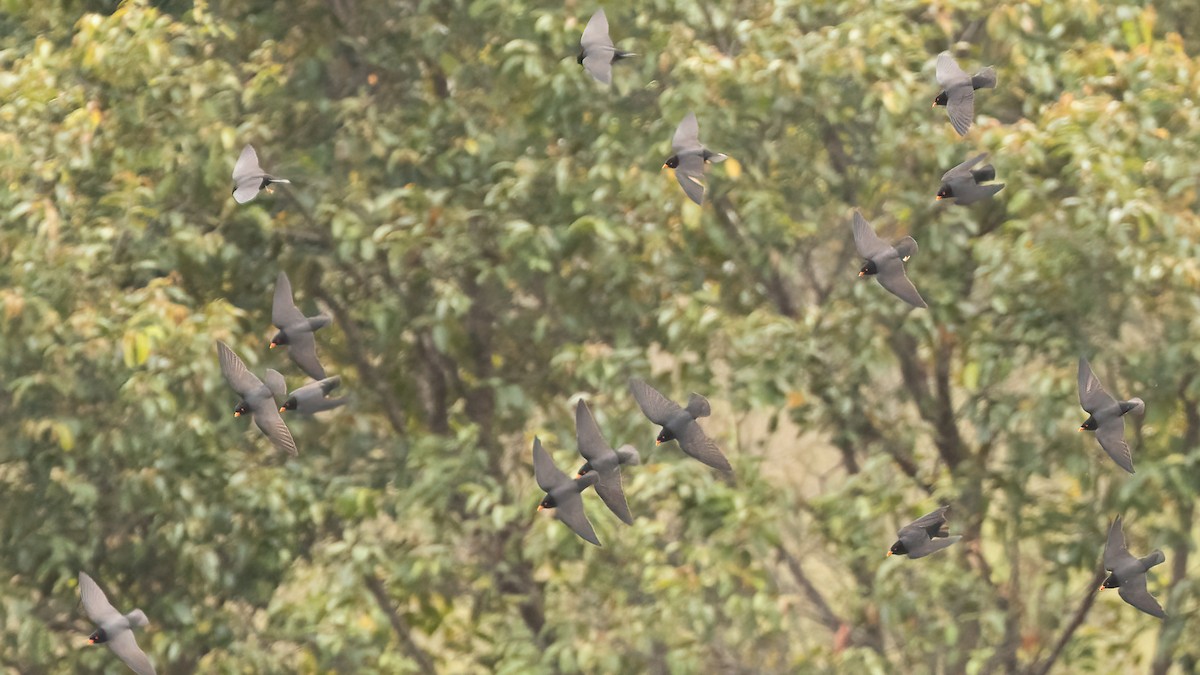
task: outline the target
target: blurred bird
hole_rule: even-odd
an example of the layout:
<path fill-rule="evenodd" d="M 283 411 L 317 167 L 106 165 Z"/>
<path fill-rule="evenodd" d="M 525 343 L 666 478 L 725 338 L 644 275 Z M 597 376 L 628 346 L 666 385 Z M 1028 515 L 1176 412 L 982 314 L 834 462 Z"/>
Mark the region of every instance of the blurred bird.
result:
<path fill-rule="evenodd" d="M 732 467 L 715 442 L 707 436 L 696 420 L 711 414 L 710 404 L 705 398 L 695 393 L 691 393 L 686 408 L 681 407 L 640 379 L 634 378 L 630 380 L 630 389 L 645 416 L 652 422 L 663 427 L 656 439 L 656 445 L 677 439 L 681 449 L 690 456 L 713 468 L 732 474 Z"/>
<path fill-rule="evenodd" d="M 541 444 L 539 439 L 535 437 L 533 448 L 533 460 L 536 482 L 547 494 L 538 507 L 538 511 L 553 509 L 555 516 L 573 530 L 578 536 L 597 546 L 601 545 L 585 513 L 581 494 L 587 487 L 595 485 L 598 480 L 597 473 L 592 473 L 572 480 L 559 470 Z"/>
<path fill-rule="evenodd" d="M 609 25 L 603 9 L 598 9 L 587 23 L 581 38 L 581 49 L 577 60 L 594 79 L 606 85 L 611 84 L 611 72 L 612 64 L 619 60 L 635 56 L 637 54 L 616 49 L 609 35 Z"/>
<path fill-rule="evenodd" d="M 987 181 L 995 180 L 996 174 L 994 165 L 988 164 L 978 169 L 972 169 L 973 166 L 988 156 L 988 153 L 982 153 L 949 170 L 942 176 L 941 185 L 936 195 L 937 200 L 954 199 L 957 205 L 968 205 L 991 197 L 1005 187 L 1004 183 L 998 184 L 980 185 Z"/>
<path fill-rule="evenodd" d="M 936 72 L 937 82 L 943 89 L 934 100 L 933 107 L 945 106 L 952 124 L 960 136 L 965 136 L 974 121 L 974 91 L 981 88 L 995 88 L 997 81 L 995 70 L 991 65 L 970 77 L 956 62 L 948 52 L 943 52 L 937 57 Z"/>
<path fill-rule="evenodd" d="M 880 285 L 912 306 L 924 309 L 927 305 L 906 274 L 904 264 L 919 249 L 913 237 L 906 237 L 900 240 L 893 246 L 880 239 L 862 215 L 855 211 L 852 224 L 855 243 L 858 254 L 868 262 L 860 269 L 859 276 L 875 276 Z"/>
<path fill-rule="evenodd" d="M 340 385 L 340 376 L 335 376 L 307 384 L 291 392 L 279 408 L 279 412 L 294 410 L 300 413 L 308 415 L 336 408 L 345 404 L 348 399 L 344 397 L 335 399 L 327 398 L 330 393 Z"/>
<path fill-rule="evenodd" d="M 1101 446 L 1116 464 L 1130 473 L 1134 473 L 1130 448 L 1124 439 L 1124 415 L 1130 412 L 1144 416 L 1145 404 L 1141 398 L 1135 398 L 1125 401 L 1117 401 L 1103 389 L 1098 379 L 1094 374 L 1086 358 L 1080 357 L 1078 368 L 1078 388 L 1081 407 L 1091 415 L 1078 430 L 1083 431 L 1094 431 Z"/>
<path fill-rule="evenodd" d="M 958 542 L 962 536 L 949 537 L 945 514 L 950 506 L 943 506 L 901 528 L 898 532 L 898 540 L 891 546 L 886 555 L 906 555 L 911 559 L 924 557 Z"/>
<path fill-rule="evenodd" d="M 138 646 L 132 628 L 148 626 L 148 619 L 142 610 L 137 609 L 123 615 L 109 602 L 103 592 L 92 578 L 84 572 L 80 572 L 78 578 L 81 600 L 85 612 L 98 629 L 88 637 L 89 644 L 104 644 L 133 671 L 139 675 L 155 675 L 155 669 L 142 649 Z"/>
<path fill-rule="evenodd" d="M 328 314 L 322 313 L 313 317 L 305 317 L 294 303 L 291 285 L 286 273 L 281 271 L 278 276 L 274 294 L 272 310 L 272 322 L 279 330 L 270 342 L 270 349 L 280 345 L 288 345 L 289 355 L 295 364 L 314 380 L 322 380 L 327 375 L 317 356 L 314 332 L 331 323 L 331 318 Z"/>
<path fill-rule="evenodd" d="M 698 137 L 698 123 L 694 113 L 689 113 L 678 126 L 673 137 L 672 144 L 674 155 L 667 159 L 662 167 L 674 169 L 675 177 L 687 195 L 697 204 L 702 204 L 705 188 L 703 181 L 706 163 L 722 163 L 728 156 L 718 153 L 713 153 L 701 144 Z"/>
<path fill-rule="evenodd" d="M 1123 533 L 1121 516 L 1119 514 L 1111 525 L 1103 556 L 1104 569 L 1111 573 L 1099 589 L 1118 588 L 1119 595 L 1125 602 L 1146 613 L 1161 619 L 1166 617 L 1166 613 L 1156 599 L 1148 592 L 1146 575 L 1149 569 L 1166 561 L 1162 550 L 1156 550 L 1146 557 L 1138 559 L 1128 552 Z"/>
<path fill-rule="evenodd" d="M 272 176 L 264 172 L 260 166 L 256 152 L 251 145 L 247 144 L 243 149 L 235 165 L 232 176 L 234 186 L 232 192 L 235 199 L 239 204 L 248 202 L 255 198 L 260 191 L 275 183 L 284 184 L 290 184 L 289 180 Z"/>
<path fill-rule="evenodd" d="M 594 489 L 611 511 L 627 524 L 632 524 L 633 519 L 623 492 L 620 468 L 621 463 L 637 464 L 641 458 L 632 446 L 624 446 L 620 449 L 626 452 L 624 462 L 621 452 L 612 449 L 603 437 L 597 424 L 585 402 L 581 399 L 576 406 L 576 430 L 579 452 L 588 461 L 580 468 L 576 479 L 594 473 L 598 476 Z"/>
<path fill-rule="evenodd" d="M 290 432 L 277 409 L 276 395 L 282 397 L 282 387 L 275 391 L 248 370 L 240 358 L 223 342 L 217 340 L 217 350 L 223 376 L 232 389 L 243 398 L 233 412 L 238 417 L 244 414 L 251 414 L 257 427 L 265 434 L 275 447 L 295 457 L 298 453 L 297 448 Z"/>

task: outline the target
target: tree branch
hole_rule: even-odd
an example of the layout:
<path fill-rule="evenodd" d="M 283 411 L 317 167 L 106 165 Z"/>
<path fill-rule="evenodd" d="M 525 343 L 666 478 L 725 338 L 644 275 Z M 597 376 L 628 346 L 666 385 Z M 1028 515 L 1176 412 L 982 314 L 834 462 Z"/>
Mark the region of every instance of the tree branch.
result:
<path fill-rule="evenodd" d="M 1099 585 L 1104 581 L 1106 574 L 1101 565 L 1095 572 L 1089 586 L 1086 594 L 1051 653 L 1044 662 L 1031 668 L 1029 672 L 1033 675 L 1046 675 L 1051 669 L 1072 637 L 1075 631 L 1081 626 L 1094 602 L 1099 590 Z"/>
<path fill-rule="evenodd" d="M 403 617 L 393 606 L 380 579 L 373 574 L 369 573 L 363 575 L 364 581 L 375 600 L 379 608 L 388 618 L 391 625 L 401 644 L 407 653 L 417 664 L 422 672 L 429 673 L 437 672 L 433 662 L 428 654 L 413 640 L 411 629 Z"/>

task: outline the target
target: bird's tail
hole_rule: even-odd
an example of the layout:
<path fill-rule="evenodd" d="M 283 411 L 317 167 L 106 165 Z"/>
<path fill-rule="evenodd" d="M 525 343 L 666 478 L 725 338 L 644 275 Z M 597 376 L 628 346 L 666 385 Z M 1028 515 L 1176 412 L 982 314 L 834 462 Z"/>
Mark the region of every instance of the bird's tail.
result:
<path fill-rule="evenodd" d="M 971 171 L 971 173 L 976 183 L 985 182 L 996 179 L 996 174 L 994 166 L 989 164 Z"/>
<path fill-rule="evenodd" d="M 708 417 L 711 413 L 711 408 L 709 402 L 702 396 L 695 393 L 691 393 L 687 404 L 686 411 L 694 418 Z"/>
<path fill-rule="evenodd" d="M 614 51 L 613 61 L 615 61 L 627 58 L 638 56 L 637 53 L 618 50 Z"/>
<path fill-rule="evenodd" d="M 1133 398 L 1126 402 L 1125 403 L 1130 407 L 1122 412 L 1129 413 L 1133 413 L 1140 416 L 1144 415 L 1145 411 L 1145 402 L 1140 398 Z M 1126 407 L 1124 404 L 1122 408 Z"/>
<path fill-rule="evenodd" d="M 640 455 L 634 446 L 626 444 L 616 450 L 620 464 L 632 466 L 640 465 L 641 461 Z"/>
<path fill-rule="evenodd" d="M 1157 549 L 1150 554 L 1140 559 L 1142 565 L 1145 571 L 1153 567 L 1162 563 L 1165 562 L 1165 554 L 1160 550 Z"/>
<path fill-rule="evenodd" d="M 974 89 L 987 88 L 995 88 L 997 83 L 997 77 L 994 67 L 989 66 L 978 72 L 972 79 L 972 86 Z"/>
<path fill-rule="evenodd" d="M 910 236 L 902 239 L 897 242 L 894 247 L 900 257 L 906 260 L 916 253 L 918 250 L 917 242 Z"/>
<path fill-rule="evenodd" d="M 330 324 L 332 320 L 332 316 L 324 311 L 316 316 L 308 318 L 309 326 L 310 330 L 316 330 Z"/>
<path fill-rule="evenodd" d="M 148 619 L 142 610 L 136 609 L 125 615 L 125 617 L 133 626 L 145 626 L 149 623 Z"/>

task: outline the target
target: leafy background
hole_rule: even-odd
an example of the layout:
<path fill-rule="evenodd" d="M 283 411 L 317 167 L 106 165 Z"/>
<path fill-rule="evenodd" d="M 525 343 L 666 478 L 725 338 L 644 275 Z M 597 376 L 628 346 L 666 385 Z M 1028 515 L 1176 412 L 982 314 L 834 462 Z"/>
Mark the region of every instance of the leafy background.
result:
<path fill-rule="evenodd" d="M 595 86 L 573 59 L 592 4 L 527 0 L 0 1 L 0 668 L 9 673 L 124 671 L 106 650 L 81 648 L 90 628 L 77 603 L 76 572 L 91 572 L 120 608 L 142 607 L 153 622 L 138 638 L 162 673 L 420 673 L 1195 672 L 1200 662 L 1194 549 L 1200 465 L 1197 160 L 1200 12 L 1191 1 L 776 0 L 607 2 L 614 40 L 643 56 L 617 65 L 611 91 Z M 317 420 L 291 419 L 302 456 L 290 462 L 229 413 L 235 401 L 219 375 L 213 340 L 229 341 L 255 371 L 274 366 L 302 382 L 283 354 L 268 350 L 270 293 L 278 270 L 290 273 L 301 308 L 335 315 L 318 349 L 355 401 Z M 565 470 L 576 465 L 571 408 L 585 397 L 612 444 L 637 443 L 648 462 L 624 474 L 636 524 L 627 528 L 585 495 L 604 548 L 590 548 L 559 523 L 539 516 L 528 448 L 538 434 Z M 734 462 L 735 486 L 670 447 L 658 448 L 625 386 L 642 376 L 678 400 L 697 390 L 715 403 L 707 425 Z M 1147 400 L 1147 417 L 1129 429 L 1138 473 L 1125 476 L 1078 427 L 1074 363 L 1086 353 L 1111 392 Z M 848 221 L 856 207 L 887 237 L 912 233 L 922 246 L 908 269 L 932 307 L 914 312 L 870 282 L 858 283 Z M 1171 615 L 1162 623 L 1095 589 L 1105 529 L 1122 512 L 1133 552 L 1166 551 L 1149 585 Z M 1001 86 L 980 94 L 975 128 L 960 140 L 932 101 L 934 55 L 950 48 L 968 70 L 995 64 Z M 713 169 L 705 208 L 689 203 L 662 164 L 675 123 L 694 109 L 706 144 L 736 159 Z M 964 158 L 987 149 L 1007 187 L 995 200 L 968 209 L 933 202 L 938 175 Z M 922 561 L 883 559 L 897 526 L 945 502 L 964 543 Z M 265 167 L 295 183 L 240 208 L 229 196 L 231 164 L 244 142 L 256 144 Z"/>

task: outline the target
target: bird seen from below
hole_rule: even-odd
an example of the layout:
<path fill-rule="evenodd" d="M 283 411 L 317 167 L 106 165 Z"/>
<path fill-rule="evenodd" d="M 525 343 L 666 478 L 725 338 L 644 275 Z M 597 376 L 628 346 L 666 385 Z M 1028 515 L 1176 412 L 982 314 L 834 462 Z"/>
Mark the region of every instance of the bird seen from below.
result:
<path fill-rule="evenodd" d="M 79 572 L 78 579 L 81 600 L 85 613 L 98 629 L 88 637 L 89 644 L 104 644 L 134 672 L 140 675 L 155 675 L 155 668 L 137 643 L 132 629 L 148 625 L 148 619 L 142 610 L 135 609 L 126 614 L 121 614 L 108 600 L 103 592 L 92 578 L 84 572 Z"/>
<path fill-rule="evenodd" d="M 256 425 L 275 447 L 295 457 L 298 453 L 295 442 L 279 411 L 276 396 L 282 396 L 249 371 L 241 360 L 227 344 L 217 340 L 217 350 L 222 373 L 229 386 L 242 398 L 234 412 L 236 417 L 247 413 L 252 416 Z"/>
<path fill-rule="evenodd" d="M 315 380 L 325 380 L 326 373 L 317 356 L 314 332 L 331 323 L 331 318 L 328 314 L 322 313 L 313 317 L 306 317 L 294 303 L 291 285 L 286 273 L 281 271 L 277 278 L 272 307 L 272 324 L 279 329 L 270 342 L 270 349 L 283 344 L 288 346 L 289 355 L 292 360 L 302 371 Z"/>
<path fill-rule="evenodd" d="M 1005 187 L 1004 183 L 982 184 L 996 179 L 995 166 L 988 164 L 977 169 L 972 169 L 973 166 L 987 157 L 989 153 L 982 153 L 965 161 L 946 172 L 941 179 L 941 185 L 935 197 L 937 200 L 954 199 L 956 204 L 966 206 L 990 198 Z"/>
<path fill-rule="evenodd" d="M 276 177 L 264 172 L 260 166 L 257 155 L 253 147 L 247 143 L 243 149 L 235 165 L 232 176 L 234 186 L 232 192 L 236 202 L 242 204 L 252 200 L 263 190 L 274 184 L 290 184 L 290 180 Z"/>
<path fill-rule="evenodd" d="M 948 52 L 943 52 L 937 57 L 936 70 L 936 80 L 943 89 L 934 99 L 933 107 L 946 106 L 952 126 L 960 136 L 965 136 L 973 123 L 975 108 L 974 104 L 975 90 L 983 88 L 994 89 L 997 83 L 995 68 L 990 66 L 971 76 L 962 69 Z"/>
<path fill-rule="evenodd" d="M 564 523 L 584 540 L 597 546 L 601 545 L 585 512 L 581 493 L 588 487 L 595 485 L 600 478 L 593 472 L 579 478 L 571 479 L 558 468 L 543 447 L 539 438 L 535 437 L 533 447 L 533 462 L 536 482 L 546 495 L 538 506 L 538 511 L 553 510 L 556 518 Z"/>
<path fill-rule="evenodd" d="M 598 9 L 588 22 L 581 37 L 580 50 L 577 61 L 597 81 L 607 85 L 611 84 L 611 74 L 612 64 L 619 60 L 635 56 L 635 53 L 616 49 L 610 37 L 608 21 L 603 9 Z"/>
<path fill-rule="evenodd" d="M 1166 614 L 1160 604 L 1148 591 L 1146 574 L 1152 567 L 1165 562 L 1165 555 L 1159 549 L 1140 559 L 1136 558 L 1127 551 L 1123 530 L 1122 519 L 1119 514 L 1111 524 L 1103 556 L 1104 570 L 1111 572 L 1105 580 L 1099 590 L 1118 588 L 1118 594 L 1128 604 L 1144 612 L 1160 619 L 1165 618 Z"/>
<path fill-rule="evenodd" d="M 886 557 L 897 555 L 906 555 L 911 559 L 924 557 L 957 543 L 962 537 L 958 535 L 951 537 L 948 533 L 948 526 L 945 515 L 949 507 L 947 504 L 902 527 L 898 532 L 898 539 L 886 553 Z"/>
<path fill-rule="evenodd" d="M 584 401 L 580 400 L 576 407 L 576 433 L 579 452 L 587 461 L 580 470 L 577 478 L 593 474 L 597 476 L 594 489 L 611 511 L 627 524 L 632 524 L 633 519 L 624 494 L 620 470 L 621 460 L 619 453 L 610 446 L 604 438 L 590 410 Z M 639 459 L 635 449 L 632 456 Z"/>
<path fill-rule="evenodd" d="M 673 168 L 677 180 L 688 197 L 697 204 L 703 203 L 705 189 L 704 178 L 706 164 L 723 162 L 728 157 L 724 154 L 715 153 L 704 147 L 699 140 L 698 123 L 694 112 L 690 112 L 678 125 L 672 140 L 673 155 L 666 160 L 662 168 Z"/>
<path fill-rule="evenodd" d="M 905 237 L 892 245 L 879 238 L 864 217 L 856 211 L 853 217 L 853 232 L 855 245 L 858 255 L 867 261 L 860 270 L 858 276 L 874 276 L 881 286 L 914 307 L 924 308 L 928 306 L 907 276 L 904 264 L 918 249 L 917 243 L 911 236 Z"/>
<path fill-rule="evenodd" d="M 1101 446 L 1116 464 L 1130 473 L 1134 473 L 1131 451 L 1124 437 L 1125 425 L 1124 416 L 1131 412 L 1137 415 L 1144 415 L 1145 403 L 1141 398 L 1118 401 L 1104 390 L 1085 357 L 1080 357 L 1078 365 L 1078 388 L 1080 405 L 1090 415 L 1080 427 L 1078 431 L 1094 431 Z"/>
<path fill-rule="evenodd" d="M 655 389 L 642 380 L 634 378 L 630 380 L 630 389 L 640 408 L 649 420 L 662 428 L 656 439 L 656 445 L 675 440 L 686 454 L 713 468 L 729 473 L 733 471 L 730 463 L 713 440 L 708 437 L 698 423 L 696 419 L 711 415 L 711 408 L 708 400 L 696 393 L 690 394 L 687 406 L 682 407 L 668 399 Z"/>

